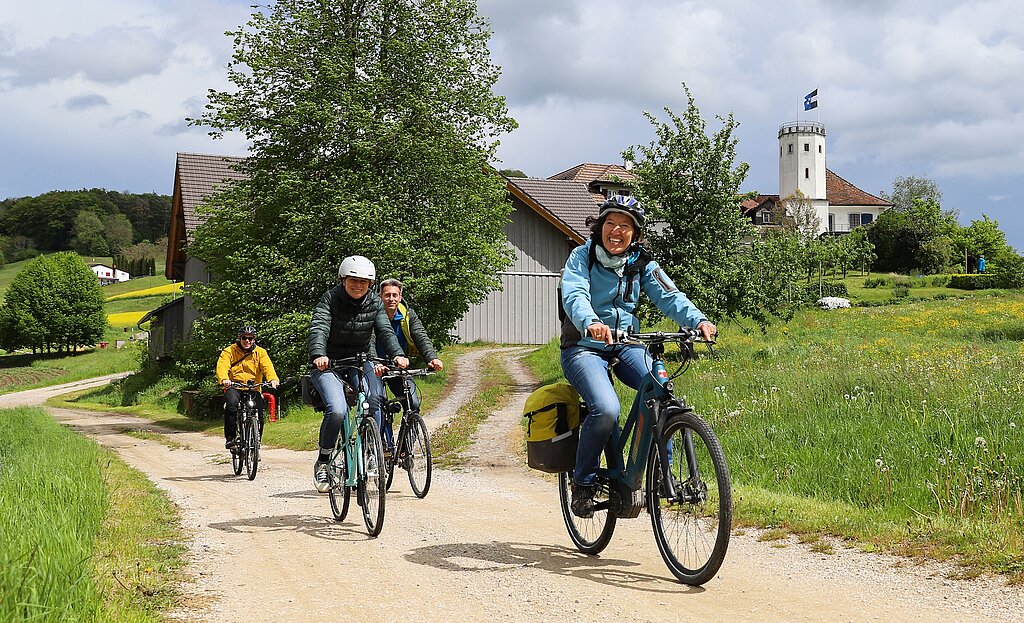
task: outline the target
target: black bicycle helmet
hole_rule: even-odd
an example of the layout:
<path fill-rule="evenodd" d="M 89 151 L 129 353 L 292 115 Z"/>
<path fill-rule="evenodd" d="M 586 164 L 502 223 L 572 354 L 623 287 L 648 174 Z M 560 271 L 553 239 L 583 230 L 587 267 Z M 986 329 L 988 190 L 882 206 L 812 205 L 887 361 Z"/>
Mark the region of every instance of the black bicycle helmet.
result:
<path fill-rule="evenodd" d="M 241 327 L 238 332 L 238 336 L 247 335 L 251 335 L 255 340 L 256 334 L 256 330 L 253 326 L 249 325 L 244 325 L 246 326 Z"/>
<path fill-rule="evenodd" d="M 617 212 L 628 215 L 634 222 L 638 229 L 643 229 L 646 221 L 646 214 L 643 208 L 635 198 L 630 196 L 616 195 L 605 201 L 601 206 L 598 218 L 603 219 L 609 212 Z"/>

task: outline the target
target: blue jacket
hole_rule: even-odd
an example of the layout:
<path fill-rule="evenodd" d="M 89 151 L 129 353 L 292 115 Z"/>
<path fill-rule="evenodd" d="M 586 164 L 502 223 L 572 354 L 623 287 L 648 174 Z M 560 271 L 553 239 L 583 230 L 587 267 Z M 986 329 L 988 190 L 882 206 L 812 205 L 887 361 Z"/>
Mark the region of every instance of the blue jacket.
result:
<path fill-rule="evenodd" d="M 566 262 L 562 278 L 562 302 L 566 315 L 561 338 L 561 348 L 575 345 L 591 324 L 600 322 L 616 330 L 640 330 L 639 321 L 634 314 L 638 303 L 641 288 L 660 311 L 681 326 L 693 328 L 706 319 L 703 313 L 682 293 L 654 260 L 646 257 L 643 251 L 634 251 L 621 278 L 616 272 L 606 268 L 598 261 L 590 262 L 590 251 L 593 241 L 589 240 L 583 245 L 579 246 L 571 252 Z"/>

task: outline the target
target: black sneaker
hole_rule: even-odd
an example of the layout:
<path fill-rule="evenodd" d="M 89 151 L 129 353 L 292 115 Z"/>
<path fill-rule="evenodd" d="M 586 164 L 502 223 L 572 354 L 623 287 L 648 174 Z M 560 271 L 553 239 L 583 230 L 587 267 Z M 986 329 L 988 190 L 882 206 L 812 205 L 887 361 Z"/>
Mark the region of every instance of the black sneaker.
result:
<path fill-rule="evenodd" d="M 578 517 L 588 519 L 593 517 L 594 513 L 594 503 L 595 487 L 591 485 L 579 485 L 573 482 L 572 487 L 572 494 L 570 507 L 574 515 Z"/>
<path fill-rule="evenodd" d="M 234 450 L 237 446 L 237 442 L 235 439 L 225 440 L 225 449 L 232 450 Z"/>

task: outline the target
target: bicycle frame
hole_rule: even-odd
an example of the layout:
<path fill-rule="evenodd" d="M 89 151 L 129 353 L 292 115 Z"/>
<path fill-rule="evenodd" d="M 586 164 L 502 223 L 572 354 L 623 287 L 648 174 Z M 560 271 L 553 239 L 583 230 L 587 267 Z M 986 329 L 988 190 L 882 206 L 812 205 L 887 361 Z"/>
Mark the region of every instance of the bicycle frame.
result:
<path fill-rule="evenodd" d="M 358 424 L 364 417 L 368 417 L 369 406 L 363 386 L 363 373 L 362 364 L 354 365 L 348 365 L 333 369 L 334 374 L 338 375 L 339 370 L 355 369 L 358 387 L 355 404 L 350 407 L 342 423 L 342 430 L 339 436 L 339 447 L 343 442 L 344 458 L 347 466 L 345 486 L 356 487 L 359 475 L 366 470 L 363 463 L 362 442 L 358 434 Z M 332 461 L 336 460 L 339 453 L 337 448 L 332 457 Z M 345 379 L 338 378 L 345 384 Z"/>
<path fill-rule="evenodd" d="M 642 344 L 652 356 L 651 369 L 640 384 L 628 415 L 621 427 L 616 427 L 605 451 L 608 467 L 598 469 L 598 476 L 604 476 L 613 489 L 618 482 L 629 488 L 630 498 L 643 488 L 647 465 L 647 459 L 652 442 L 656 444 L 663 465 L 669 465 L 671 450 L 662 440 L 662 408 L 670 401 L 675 401 L 673 384 L 669 376 L 664 360 L 664 343 Z M 636 517 L 643 505 L 632 502 L 630 509 L 622 499 L 622 507 L 616 515 L 623 518 Z M 691 473 L 698 473 L 692 445 L 692 439 L 687 436 L 684 450 Z M 671 479 L 664 479 L 665 497 L 677 500 L 678 494 Z M 679 406 L 685 410 L 690 408 L 680 402 Z M 620 490 L 618 494 L 622 496 L 627 492 Z"/>

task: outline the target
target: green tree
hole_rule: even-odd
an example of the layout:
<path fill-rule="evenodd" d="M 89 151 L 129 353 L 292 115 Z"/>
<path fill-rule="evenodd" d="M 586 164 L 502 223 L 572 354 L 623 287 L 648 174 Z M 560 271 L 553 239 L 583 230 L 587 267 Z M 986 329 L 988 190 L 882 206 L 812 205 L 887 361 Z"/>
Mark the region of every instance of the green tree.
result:
<path fill-rule="evenodd" d="M 104 228 L 102 222 L 95 212 L 83 210 L 76 215 L 74 222 L 72 248 L 81 255 L 90 256 L 105 256 L 110 253 L 104 235 Z"/>
<path fill-rule="evenodd" d="M 880 196 L 893 204 L 893 210 L 908 211 L 913 208 L 917 200 L 933 201 L 937 204 L 941 204 L 942 193 L 936 182 L 924 177 L 907 176 L 894 179 L 892 195 L 881 190 Z"/>
<path fill-rule="evenodd" d="M 132 244 L 133 240 L 133 230 L 132 225 L 127 216 L 123 214 L 117 213 L 108 215 L 101 219 L 103 228 L 103 237 L 107 245 L 110 255 L 117 255 Z"/>
<path fill-rule="evenodd" d="M 35 352 L 58 350 L 71 351 L 80 346 L 92 345 L 102 337 L 107 325 L 104 310 L 104 298 L 96 277 L 90 268 L 75 253 L 57 253 L 52 255 L 37 257 L 16 275 L 6 293 L 0 319 L 0 339 L 5 349 L 30 348 Z"/>
<path fill-rule="evenodd" d="M 762 240 L 755 235 L 752 225 L 741 214 L 740 203 L 749 196 L 740 193 L 739 189 L 750 167 L 745 163 L 735 164 L 737 139 L 733 136 L 737 123 L 731 115 L 720 119 L 724 126 L 710 137 L 693 97 L 685 86 L 688 109 L 680 116 L 665 108 L 669 121 L 661 122 L 649 113 L 644 113 L 655 129 L 657 140 L 648 145 L 628 148 L 622 156 L 634 163 L 634 193 L 649 210 L 656 224 L 650 228 L 649 243 L 659 262 L 702 311 L 710 317 L 719 320 L 740 315 L 750 317 L 765 327 L 772 316 L 787 316 L 788 301 L 785 288 L 765 288 L 763 279 L 774 266 L 791 262 L 780 257 L 781 244 L 761 249 Z M 774 257 L 768 268 L 757 265 L 763 253 Z M 755 240 L 751 249 L 745 248 L 744 240 Z"/>
<path fill-rule="evenodd" d="M 210 126 L 212 136 L 238 129 L 252 142 L 251 154 L 242 167 L 248 178 L 209 200 L 209 219 L 197 231 L 190 252 L 208 263 L 214 283 L 193 289 L 195 304 L 207 315 L 192 334 L 189 369 L 197 373 L 208 371 L 211 358 L 242 320 L 256 324 L 285 370 L 305 363 L 304 340 L 311 310 L 321 293 L 335 282 L 338 264 L 345 255 L 362 254 L 376 262 L 379 277 L 403 278 L 433 339 L 440 343 L 467 309 L 501 284 L 496 274 L 512 260 L 503 229 L 510 211 L 501 177 L 490 170 L 499 135 L 516 127 L 502 99 L 491 91 L 500 71 L 490 61 L 487 45 L 490 32 L 472 0 L 283 0 L 253 14 L 247 25 L 233 32 L 235 51 L 227 72 L 234 89 L 210 92 L 208 111 L 194 123 Z"/>
<path fill-rule="evenodd" d="M 1002 254 L 1007 247 L 1005 233 L 1000 230 L 998 221 L 994 220 L 983 214 L 981 220 L 975 220 L 967 227 L 958 228 L 951 236 L 955 261 L 965 260 L 965 272 L 972 272 L 979 256 L 984 256 L 991 260 Z"/>
<path fill-rule="evenodd" d="M 936 264 L 942 260 L 941 244 L 949 247 L 948 255 L 952 250 L 950 239 L 959 227 L 953 215 L 942 210 L 940 205 L 933 199 L 915 199 L 911 208 L 906 210 L 886 210 L 868 228 L 868 238 L 875 247 L 877 258 L 875 266 L 876 270 L 909 273 L 917 271 L 932 272 L 945 268 Z"/>
<path fill-rule="evenodd" d="M 505 168 L 507 169 L 500 169 L 499 172 L 503 175 L 508 178 L 526 178 L 529 176 L 521 170 L 517 169 Z"/>

